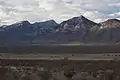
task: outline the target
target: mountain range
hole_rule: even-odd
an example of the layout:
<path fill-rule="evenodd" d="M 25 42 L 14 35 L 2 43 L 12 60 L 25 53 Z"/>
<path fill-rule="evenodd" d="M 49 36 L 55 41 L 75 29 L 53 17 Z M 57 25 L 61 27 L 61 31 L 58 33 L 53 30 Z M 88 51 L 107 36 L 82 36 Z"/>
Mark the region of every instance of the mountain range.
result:
<path fill-rule="evenodd" d="M 120 20 L 114 19 L 110 19 L 106 21 L 100 23 L 96 23 L 88 19 L 83 16 L 78 16 L 80 17 L 74 17 L 68 20 L 61 22 L 63 23 L 58 24 L 53 20 L 51 20 L 43 22 L 37 22 L 32 24 L 28 21 L 23 21 L 19 22 L 9 25 L 4 25 L 0 27 L 0 45 L 6 45 L 11 44 L 15 45 L 24 44 L 78 44 L 85 43 L 83 44 L 92 43 L 119 43 L 120 41 Z"/>

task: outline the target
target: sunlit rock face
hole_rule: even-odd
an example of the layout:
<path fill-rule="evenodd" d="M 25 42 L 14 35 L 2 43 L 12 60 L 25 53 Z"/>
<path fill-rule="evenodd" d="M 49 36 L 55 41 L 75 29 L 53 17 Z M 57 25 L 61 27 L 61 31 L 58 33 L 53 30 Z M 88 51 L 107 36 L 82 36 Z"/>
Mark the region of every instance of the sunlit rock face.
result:
<path fill-rule="evenodd" d="M 110 19 L 104 22 L 100 23 L 104 28 L 115 28 L 120 27 L 120 20 L 114 19 Z"/>
<path fill-rule="evenodd" d="M 80 29 L 80 31 L 85 29 L 89 29 L 95 26 L 100 25 L 89 20 L 83 16 L 78 16 L 80 17 L 75 17 L 66 21 L 62 22 L 59 26 L 60 30 L 63 31 L 79 31 Z"/>
<path fill-rule="evenodd" d="M 74 17 L 65 21 L 64 21 L 59 24 L 58 24 L 53 20 L 51 20 L 43 22 L 37 22 L 32 24 L 28 21 L 23 21 L 15 23 L 11 25 L 4 25 L 0 27 L 0 44 L 7 44 L 5 45 L 12 44 L 21 44 L 23 43 L 30 44 L 37 43 L 35 44 L 46 43 L 59 43 L 57 44 L 64 43 L 71 43 L 75 42 L 82 43 L 119 43 L 120 41 L 120 21 L 116 19 L 110 19 L 104 22 L 98 23 L 96 23 L 88 19 L 83 16 L 77 16 L 79 17 Z"/>

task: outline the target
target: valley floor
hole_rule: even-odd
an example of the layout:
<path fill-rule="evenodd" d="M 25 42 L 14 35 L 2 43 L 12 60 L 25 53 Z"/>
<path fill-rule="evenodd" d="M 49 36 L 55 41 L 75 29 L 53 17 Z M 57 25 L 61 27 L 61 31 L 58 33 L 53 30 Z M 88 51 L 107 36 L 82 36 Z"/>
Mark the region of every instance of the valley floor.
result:
<path fill-rule="evenodd" d="M 38 54 L 17 54 L 5 53 L 1 53 L 0 56 L 0 80 L 21 80 L 19 79 L 21 78 L 28 77 L 28 74 L 33 77 L 34 73 L 36 75 L 33 79 L 28 79 L 30 80 L 35 80 L 35 78 L 39 76 L 40 78 L 42 75 L 43 74 L 39 75 L 37 74 L 42 73 L 46 71 L 47 70 L 54 73 L 50 76 L 57 78 L 56 80 L 69 80 L 67 79 L 61 79 L 61 77 L 60 73 L 63 71 L 64 73 L 69 73 L 69 71 L 74 69 L 76 74 L 75 75 L 79 74 L 80 73 L 88 73 L 88 77 L 89 76 L 89 72 L 94 79 L 84 79 L 87 80 L 101 80 L 98 78 L 93 76 L 93 74 L 98 75 L 97 71 L 98 72 L 101 71 L 106 72 L 104 73 L 102 74 L 105 75 L 107 74 L 105 73 L 109 71 L 112 71 L 112 76 L 114 72 L 114 76 L 117 78 L 111 80 L 120 80 L 116 77 L 119 77 L 120 75 L 120 62 L 119 57 L 120 59 L 120 53 L 110 53 L 88 54 L 73 54 L 75 53 L 69 54 L 65 53 L 59 54 L 50 54 L 46 53 Z M 16 74 L 15 76 L 14 71 L 17 75 L 18 74 L 16 79 Z M 75 80 L 80 80 L 82 79 L 72 79 Z M 27 79 L 21 79 L 22 80 L 29 80 Z M 65 77 L 65 74 L 62 76 L 63 77 Z M 106 80 L 110 80 L 111 79 L 104 79 Z M 56 70 L 59 72 L 54 72 Z M 20 76 L 18 76 L 22 74 L 24 75 Z M 36 79 L 36 80 L 40 80 L 41 79 Z M 46 76 L 46 72 L 44 75 Z M 51 77 L 50 79 L 47 80 L 51 80 Z M 57 76 L 57 77 L 54 76 L 58 75 Z M 14 76 L 15 79 L 13 79 Z M 67 70 L 68 72 L 66 72 Z M 13 77 L 11 77 L 12 75 Z M 74 78 L 74 76 L 72 77 Z M 29 78 L 31 78 L 30 76 Z M 45 78 L 44 80 L 46 80 Z M 53 78 L 52 80 L 54 80 Z"/>
<path fill-rule="evenodd" d="M 112 60 L 117 59 L 115 60 L 120 60 L 120 53 L 102 53 L 90 54 L 91 53 L 87 54 L 79 53 L 81 54 L 73 53 L 60 53 L 62 54 L 58 53 L 60 54 L 50 53 L 52 54 L 46 53 L 32 54 L 17 54 L 5 53 L 3 54 L 1 53 L 0 59 L 16 59 L 29 60 L 29 59 L 32 60 L 30 59 L 35 60 L 61 60 L 65 59 L 72 60 Z"/>

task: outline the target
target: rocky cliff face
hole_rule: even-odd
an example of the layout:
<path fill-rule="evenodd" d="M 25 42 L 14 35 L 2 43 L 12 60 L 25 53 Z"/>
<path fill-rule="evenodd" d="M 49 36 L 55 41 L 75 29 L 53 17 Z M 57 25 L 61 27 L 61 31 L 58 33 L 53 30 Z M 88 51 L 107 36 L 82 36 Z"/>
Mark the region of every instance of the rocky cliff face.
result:
<path fill-rule="evenodd" d="M 65 21 L 60 24 L 59 23 L 58 29 L 60 29 L 60 31 L 81 31 L 83 29 L 89 29 L 95 27 L 93 26 L 97 26 L 100 25 L 89 20 L 83 16 L 78 16 L 80 17 L 75 17 L 66 21 Z"/>
<path fill-rule="evenodd" d="M 115 43 L 120 41 L 120 21 L 116 19 L 110 19 L 104 22 L 98 23 L 96 23 L 88 19 L 83 16 L 78 16 L 80 17 L 75 17 L 66 21 L 61 22 L 63 23 L 58 24 L 53 20 L 51 20 L 43 22 L 37 22 L 33 24 L 32 24 L 27 21 L 23 21 L 10 25 L 5 25 L 0 27 L 0 42 L 1 44 L 8 43 L 13 43 L 26 42 L 32 44 L 31 42 L 40 43 L 59 43 L 69 43 L 73 42 L 86 43 L 92 43 L 109 42 L 113 42 Z"/>
<path fill-rule="evenodd" d="M 120 20 L 114 19 L 110 19 L 104 22 L 100 23 L 102 27 L 103 26 L 105 28 L 116 28 L 120 27 Z"/>
<path fill-rule="evenodd" d="M 100 23 L 102 28 L 100 33 L 98 33 L 103 35 L 103 37 L 101 39 L 107 38 L 108 41 L 117 42 L 119 42 L 120 38 L 120 21 L 116 19 L 110 19 L 104 22 Z"/>

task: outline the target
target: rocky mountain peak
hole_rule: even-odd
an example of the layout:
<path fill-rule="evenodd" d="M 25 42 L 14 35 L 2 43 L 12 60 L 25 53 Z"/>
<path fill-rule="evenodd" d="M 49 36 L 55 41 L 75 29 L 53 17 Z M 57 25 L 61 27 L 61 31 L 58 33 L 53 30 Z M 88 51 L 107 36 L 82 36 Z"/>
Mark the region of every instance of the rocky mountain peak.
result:
<path fill-rule="evenodd" d="M 19 24 L 30 24 L 30 22 L 26 20 L 24 21 L 16 22 Z"/>
<path fill-rule="evenodd" d="M 58 25 L 54 20 L 50 20 L 42 22 L 37 22 L 32 25 L 35 26 L 45 28 L 50 28 L 55 26 Z"/>
<path fill-rule="evenodd" d="M 80 22 L 87 20 L 88 20 L 88 19 L 81 15 L 82 16 L 74 17 L 70 20 L 74 19 L 72 20 L 82 21 Z"/>
<path fill-rule="evenodd" d="M 40 43 L 46 43 L 44 42 L 50 43 L 48 42 L 57 43 L 63 43 L 80 42 L 85 43 L 107 42 L 120 42 L 120 21 L 116 19 L 110 19 L 104 22 L 98 24 L 88 19 L 83 16 L 77 16 L 79 17 L 74 17 L 68 20 L 61 22 L 63 23 L 57 24 L 54 20 L 50 20 L 42 22 L 38 22 L 31 24 L 27 21 L 24 21 L 18 22 L 14 24 L 5 26 L 0 28 L 0 35 L 2 43 L 6 43 L 13 42 L 13 44 L 16 40 L 16 43 L 23 42 L 28 42 L 28 43 L 33 41 L 34 42 L 39 44 Z"/>
<path fill-rule="evenodd" d="M 96 25 L 98 25 L 98 24 L 88 19 L 83 16 L 78 16 L 80 17 L 74 17 L 68 20 L 61 23 L 59 28 L 62 30 L 76 31 L 77 30 L 83 29 L 87 29 L 92 27 Z"/>
<path fill-rule="evenodd" d="M 107 22 L 120 22 L 120 20 L 116 19 L 108 19 Z"/>
<path fill-rule="evenodd" d="M 44 21 L 47 23 L 58 24 L 53 20 L 47 20 L 49 21 Z"/>
<path fill-rule="evenodd" d="M 116 19 L 108 19 L 107 21 L 100 23 L 100 24 L 106 28 L 113 28 L 120 27 L 120 20 Z"/>
<path fill-rule="evenodd" d="M 21 21 L 14 24 L 20 26 L 26 25 L 30 25 L 30 22 L 28 21 Z"/>
<path fill-rule="evenodd" d="M 21 22 L 17 22 L 11 25 L 6 26 L 6 29 L 14 28 L 18 28 L 29 27 L 31 25 L 29 21 L 19 21 Z"/>
<path fill-rule="evenodd" d="M 19 25 L 17 26 L 22 25 L 28 25 L 32 24 L 28 21 L 21 21 L 17 22 L 11 25 Z"/>

